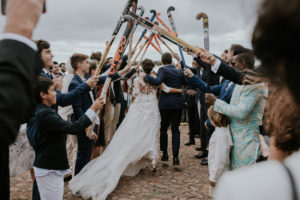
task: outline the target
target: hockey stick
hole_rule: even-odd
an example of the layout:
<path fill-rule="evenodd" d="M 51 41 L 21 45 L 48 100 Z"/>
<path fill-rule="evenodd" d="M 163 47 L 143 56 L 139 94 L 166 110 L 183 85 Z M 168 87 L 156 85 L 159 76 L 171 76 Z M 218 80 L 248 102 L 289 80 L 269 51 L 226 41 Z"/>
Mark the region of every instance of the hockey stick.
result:
<path fill-rule="evenodd" d="M 131 33 L 133 39 L 133 34 L 134 34 L 137 28 L 138 24 L 139 23 L 134 23 Z M 136 9 L 139 10 L 140 10 L 139 16 L 143 16 L 144 12 L 144 7 L 142 6 L 140 6 Z M 131 36 L 129 40 L 127 40 L 127 44 L 126 42 L 124 53 L 126 51 L 128 44 L 131 39 Z"/>
<path fill-rule="evenodd" d="M 144 43 L 144 44 L 141 45 L 139 50 L 134 59 L 133 58 L 133 63 L 135 63 L 138 57 L 141 53 L 150 40 L 154 34 L 152 32 L 151 34 Z"/>
<path fill-rule="evenodd" d="M 153 33 L 150 37 L 150 38 L 144 51 L 140 59 L 139 64 L 140 65 L 144 57 L 144 56 L 146 53 L 149 47 L 152 40 L 153 40 L 155 36 Z"/>
<path fill-rule="evenodd" d="M 197 13 L 196 18 L 197 20 L 201 20 L 203 18 L 204 37 L 204 47 L 208 52 L 209 50 L 209 31 L 208 27 L 209 27 L 208 21 L 208 17 L 206 13 L 202 12 L 198 14 Z M 208 91 L 206 92 L 210 93 L 211 79 L 211 71 L 212 70 L 208 69 L 207 77 L 208 81 L 207 80 L 208 87 Z"/>
<path fill-rule="evenodd" d="M 132 5 L 134 0 L 128 0 L 123 10 L 122 14 L 119 19 L 115 28 L 113 32 L 112 37 L 108 45 L 106 45 L 106 48 L 101 59 L 101 60 L 98 65 L 95 71 L 95 76 L 98 76 L 100 73 L 105 61 L 111 47 L 122 25 L 124 21 L 123 15 L 127 13 Z"/>
<path fill-rule="evenodd" d="M 169 48 L 168 49 L 171 53 L 172 54 L 176 54 L 174 52 L 166 42 L 157 34 L 156 33 L 156 37 L 167 47 L 165 48 Z M 177 45 L 177 44 L 176 43 L 176 45 Z"/>
<path fill-rule="evenodd" d="M 144 29 L 144 30 L 141 35 L 135 46 L 133 51 L 135 52 L 137 48 L 137 47 L 143 38 L 147 31 L 147 29 Z M 156 15 L 156 11 L 152 9 L 151 11 L 150 9 L 150 13 L 152 13 L 152 17 L 150 18 L 150 22 L 151 22 L 155 19 Z"/>
<path fill-rule="evenodd" d="M 208 17 L 206 13 L 202 12 L 203 13 L 199 13 L 196 17 L 197 20 L 201 20 L 203 17 L 203 21 L 204 35 L 204 48 L 209 51 L 209 30 Z"/>
<path fill-rule="evenodd" d="M 162 54 L 159 48 L 151 41 L 150 44 L 158 53 Z M 148 39 L 147 36 L 144 36 L 144 39 L 147 40 Z"/>
<path fill-rule="evenodd" d="M 178 33 L 176 29 L 176 28 L 171 12 L 174 11 L 175 11 L 175 7 L 171 6 L 167 9 L 167 12 L 168 16 L 173 32 L 175 32 L 177 37 L 178 37 Z M 179 51 L 181 56 L 182 62 L 184 66 L 182 67 L 184 68 L 186 67 L 186 63 L 184 57 L 181 47 L 179 45 Z"/>
<path fill-rule="evenodd" d="M 138 21 L 140 25 L 144 27 L 154 33 L 158 34 L 162 37 L 170 41 L 175 44 L 186 47 L 186 48 L 190 49 L 193 53 L 196 53 L 201 49 L 188 43 L 172 34 L 160 27 L 145 19 L 141 17 L 140 17 L 134 13 L 129 11 L 124 17 L 127 18 L 131 18 L 134 20 Z"/>
<path fill-rule="evenodd" d="M 128 20 L 126 28 L 120 42 L 114 57 L 114 60 L 109 70 L 109 75 L 106 79 L 103 87 L 101 93 L 100 98 L 103 98 L 105 104 L 105 100 L 107 93 L 107 91 L 112 79 L 111 77 L 118 69 L 118 65 L 123 53 L 124 53 L 126 43 L 133 27 L 133 20 L 127 19 Z M 138 0 L 130 0 L 130 5 L 132 8 L 133 13 L 135 13 L 137 8 L 137 4 Z M 90 135 L 92 132 L 95 126 L 96 120 L 96 118 L 95 118 L 92 123 L 92 124 L 88 129 L 87 135 Z M 126 11 L 129 12 L 129 11 L 130 6 Z M 96 117 L 97 115 L 98 117 L 99 112 L 98 110 Z"/>
<path fill-rule="evenodd" d="M 160 17 L 161 13 L 159 12 L 158 11 L 156 18 L 161 25 L 170 33 L 174 33 L 172 34 L 177 35 L 177 33 L 172 31 L 162 20 Z"/>
<path fill-rule="evenodd" d="M 155 33 L 154 38 L 154 39 L 159 48 L 159 49 L 162 55 L 163 52 L 161 48 L 157 38 Z"/>

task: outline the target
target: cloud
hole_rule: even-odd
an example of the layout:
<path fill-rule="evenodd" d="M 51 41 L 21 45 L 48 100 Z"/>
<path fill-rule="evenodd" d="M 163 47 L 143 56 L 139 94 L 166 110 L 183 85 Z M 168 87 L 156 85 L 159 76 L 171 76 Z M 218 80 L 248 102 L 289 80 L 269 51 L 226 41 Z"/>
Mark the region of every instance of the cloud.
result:
<path fill-rule="evenodd" d="M 105 40 L 110 40 L 113 30 L 125 4 L 125 0 L 47 0 L 47 13 L 42 16 L 33 36 L 34 40 L 42 38 L 51 42 L 51 47 L 55 56 L 54 59 L 60 62 L 66 62 L 73 52 L 78 52 L 88 54 L 94 51 L 104 51 L 105 45 Z M 200 12 L 205 12 L 209 15 L 210 49 L 214 53 L 219 54 L 233 43 L 239 43 L 251 48 L 251 33 L 256 19 L 255 14 L 259 0 L 253 0 L 249 1 L 243 0 L 175 0 L 139 0 L 139 5 L 144 5 L 145 11 L 144 16 L 150 16 L 149 9 L 154 9 L 161 13 L 161 17 L 169 26 L 169 23 L 166 12 L 169 6 L 174 6 L 176 10 L 172 13 L 179 35 L 179 37 L 194 45 L 203 46 L 203 26 L 202 21 L 195 20 L 195 16 Z M 154 49 L 150 47 L 145 57 L 160 61 L 160 56 Z M 120 37 L 126 27 L 123 26 L 110 51 L 109 56 L 114 55 L 115 50 L 120 40 Z M 143 30 L 143 27 L 138 27 L 134 37 L 135 42 Z M 1 15 L 0 20 L 0 29 L 2 33 L 4 26 L 5 18 Z M 177 47 L 170 44 L 174 51 L 178 52 Z M 161 44 L 164 51 L 168 50 Z M 190 62 L 192 58 L 186 58 Z"/>

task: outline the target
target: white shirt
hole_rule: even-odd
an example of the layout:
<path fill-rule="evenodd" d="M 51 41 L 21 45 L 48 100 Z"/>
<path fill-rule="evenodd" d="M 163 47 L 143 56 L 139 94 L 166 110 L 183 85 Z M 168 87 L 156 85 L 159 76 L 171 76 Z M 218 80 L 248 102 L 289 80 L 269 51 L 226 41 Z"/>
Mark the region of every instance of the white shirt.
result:
<path fill-rule="evenodd" d="M 215 73 L 217 73 L 218 70 L 221 64 L 221 62 L 218 58 L 217 60 L 216 58 L 215 63 L 212 67 L 211 65 L 211 71 Z"/>
<path fill-rule="evenodd" d="M 234 83 L 232 81 L 228 83 L 228 85 L 225 90 L 227 91 L 229 87 Z"/>
<path fill-rule="evenodd" d="M 35 177 L 44 176 L 50 173 L 50 172 L 54 172 L 58 175 L 60 176 L 64 176 L 64 175 L 69 173 L 70 172 L 72 171 L 70 169 L 62 170 L 54 170 L 44 169 L 42 168 L 34 167 L 35 176 L 37 176 Z M 92 122 L 96 116 L 97 114 L 93 111 L 94 110 L 88 109 L 85 114 L 90 120 Z"/>
<path fill-rule="evenodd" d="M 280 162 L 272 160 L 274 161 L 268 161 L 254 165 L 250 167 L 242 168 L 232 172 L 226 173 L 222 176 L 220 181 L 217 185 L 216 191 L 215 200 L 292 200 L 292 193 L 291 184 L 287 173 Z M 285 163 L 291 171 L 295 180 L 298 193 L 298 197 L 300 193 L 300 172 L 299 168 L 300 164 L 300 150 L 286 159 Z"/>
<path fill-rule="evenodd" d="M 8 39 L 18 41 L 25 44 L 30 47 L 34 50 L 37 51 L 38 49 L 36 43 L 28 38 L 18 34 L 12 33 L 3 33 L 1 39 L 1 40 Z"/>

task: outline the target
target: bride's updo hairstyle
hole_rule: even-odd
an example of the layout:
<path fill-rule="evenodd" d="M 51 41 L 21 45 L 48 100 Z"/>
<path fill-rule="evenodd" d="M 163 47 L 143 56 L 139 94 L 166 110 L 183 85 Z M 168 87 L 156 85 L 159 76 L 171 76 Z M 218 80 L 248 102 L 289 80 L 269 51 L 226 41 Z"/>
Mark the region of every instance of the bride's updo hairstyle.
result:
<path fill-rule="evenodd" d="M 153 61 L 149 59 L 145 59 L 142 63 L 142 66 L 143 70 L 146 74 L 150 74 L 154 66 L 155 66 L 153 62 L 151 62 Z"/>
<path fill-rule="evenodd" d="M 74 70 L 77 70 L 78 64 L 79 63 L 84 61 L 89 58 L 87 55 L 78 53 L 75 53 L 71 56 L 70 61 L 71 65 Z"/>

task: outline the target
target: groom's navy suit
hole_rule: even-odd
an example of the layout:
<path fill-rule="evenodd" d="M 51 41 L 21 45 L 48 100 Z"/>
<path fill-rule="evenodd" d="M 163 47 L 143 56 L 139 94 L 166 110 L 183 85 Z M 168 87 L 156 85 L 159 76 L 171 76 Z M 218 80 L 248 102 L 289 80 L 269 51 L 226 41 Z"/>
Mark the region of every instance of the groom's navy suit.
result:
<path fill-rule="evenodd" d="M 178 157 L 179 153 L 180 141 L 180 133 L 179 128 L 181 117 L 182 111 L 184 107 L 184 99 L 182 95 L 178 93 L 166 93 L 162 91 L 159 102 L 159 106 L 161 117 L 160 140 L 160 150 L 167 154 L 168 140 L 167 131 L 170 124 L 171 124 L 172 136 L 172 148 L 174 157 Z M 175 66 L 171 65 L 167 65 L 159 69 L 157 78 L 152 77 L 148 75 L 145 76 L 144 80 L 149 83 L 155 85 L 159 85 L 164 82 L 168 87 L 180 89 L 182 85 L 186 83 L 185 77 L 182 71 L 178 70 Z"/>

